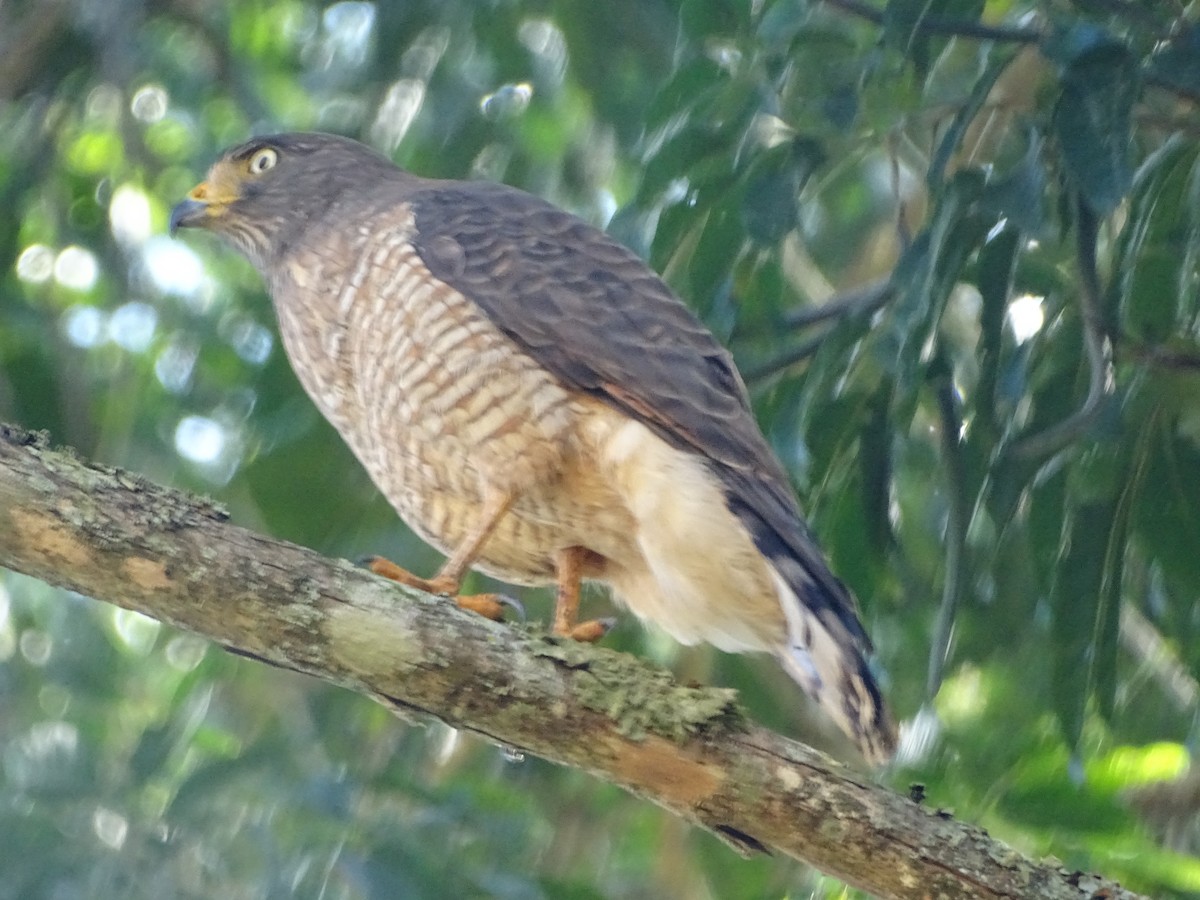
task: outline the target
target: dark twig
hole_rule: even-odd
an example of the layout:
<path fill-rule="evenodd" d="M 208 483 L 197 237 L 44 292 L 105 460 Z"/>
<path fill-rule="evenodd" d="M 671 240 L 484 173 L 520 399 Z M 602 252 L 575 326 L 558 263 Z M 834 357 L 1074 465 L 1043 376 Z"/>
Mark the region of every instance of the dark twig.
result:
<path fill-rule="evenodd" d="M 775 357 L 760 364 L 742 368 L 743 379 L 749 387 L 758 387 L 765 381 L 806 360 L 816 352 L 832 330 L 832 328 L 827 328 L 792 347 Z"/>
<path fill-rule="evenodd" d="M 895 290 L 889 278 L 885 278 L 834 295 L 824 302 L 790 311 L 784 318 L 785 325 L 790 328 L 803 328 L 835 318 L 842 318 L 871 313 L 885 304 L 894 296 Z"/>
<path fill-rule="evenodd" d="M 1145 83 L 1194 102 L 1200 102 L 1200 92 L 1185 85 L 1180 84 L 1152 71 L 1142 73 L 1142 77 Z"/>
<path fill-rule="evenodd" d="M 961 444 L 962 420 L 959 401 L 950 372 L 946 371 L 937 377 L 934 383 L 941 424 L 941 446 L 948 502 L 945 533 L 945 575 L 941 602 L 935 623 L 931 642 L 927 680 L 927 699 L 931 701 L 940 688 L 961 593 L 968 511 L 965 493 L 965 476 Z"/>
<path fill-rule="evenodd" d="M 835 319 L 842 320 L 872 314 L 895 296 L 895 289 L 889 277 L 835 295 L 821 304 L 799 308 L 788 313 L 784 318 L 785 328 L 802 329 Z M 742 368 L 743 377 L 748 385 L 755 387 L 808 359 L 817 351 L 836 325 L 835 324 L 789 348 L 773 358 L 759 364 Z"/>
<path fill-rule="evenodd" d="M 1040 29 L 1020 26 L 992 26 L 977 22 L 934 16 L 924 16 L 917 22 L 916 31 L 926 34 L 963 37 L 972 39 L 1022 43 L 1038 43 L 1045 36 Z M 884 11 L 861 0 L 823 0 L 827 5 L 880 25 L 884 23 Z"/>
<path fill-rule="evenodd" d="M 1127 361 L 1163 369 L 1188 370 L 1200 370 L 1200 352 L 1174 349 L 1160 345 L 1123 344 L 1122 358 Z"/>
<path fill-rule="evenodd" d="M 1087 395 L 1081 407 L 1062 421 L 1016 443 L 1009 452 L 1014 458 L 1027 461 L 1048 458 L 1079 438 L 1092 426 L 1114 388 L 1110 345 L 1103 333 L 1100 309 L 1101 288 L 1096 263 L 1096 243 L 1099 222 L 1082 197 L 1077 197 L 1077 262 L 1080 278 L 1079 294 L 1084 342 L 1089 368 L 1089 385 Z"/>

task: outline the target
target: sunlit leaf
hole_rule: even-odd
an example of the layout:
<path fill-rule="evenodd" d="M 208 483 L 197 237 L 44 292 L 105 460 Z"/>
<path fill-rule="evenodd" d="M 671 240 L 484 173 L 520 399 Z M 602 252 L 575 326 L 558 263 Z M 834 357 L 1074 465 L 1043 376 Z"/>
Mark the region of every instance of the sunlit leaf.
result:
<path fill-rule="evenodd" d="M 1088 782 L 1098 789 L 1116 793 L 1134 786 L 1175 779 L 1185 774 L 1188 770 L 1190 756 L 1184 745 L 1171 743 L 1156 743 L 1142 746 L 1117 746 L 1106 754 L 1089 761 L 1086 768 Z"/>
<path fill-rule="evenodd" d="M 1011 775 L 1012 781 L 1001 800 L 1001 807 L 1006 814 L 1034 827 L 1056 827 L 1055 823 L 1067 823 L 1077 833 L 1117 835 L 1131 826 L 1131 815 L 1110 791 L 1096 791 L 1091 783 L 1076 784 L 1067 776 L 1068 758 L 1060 744 L 1023 764 Z"/>

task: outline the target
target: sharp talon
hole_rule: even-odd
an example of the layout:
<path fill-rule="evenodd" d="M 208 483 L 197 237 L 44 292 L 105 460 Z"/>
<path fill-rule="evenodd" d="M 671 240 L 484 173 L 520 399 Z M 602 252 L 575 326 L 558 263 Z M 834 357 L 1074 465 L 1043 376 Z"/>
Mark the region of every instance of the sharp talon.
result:
<path fill-rule="evenodd" d="M 508 607 L 514 611 L 518 619 L 522 622 L 527 621 L 526 611 L 522 603 L 515 598 L 502 594 L 494 594 L 493 597 L 502 605 Z"/>
<path fill-rule="evenodd" d="M 504 605 L 502 595 L 490 594 L 479 594 L 477 595 L 458 595 L 453 598 L 459 607 L 476 613 L 486 618 L 496 621 L 502 621 Z"/>

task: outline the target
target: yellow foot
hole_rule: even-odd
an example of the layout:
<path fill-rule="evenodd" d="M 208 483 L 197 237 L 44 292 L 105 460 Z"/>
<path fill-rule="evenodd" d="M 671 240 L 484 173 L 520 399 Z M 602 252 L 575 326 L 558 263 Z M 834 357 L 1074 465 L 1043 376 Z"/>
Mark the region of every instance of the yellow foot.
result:
<path fill-rule="evenodd" d="M 515 605 L 515 601 L 497 594 L 460 595 L 452 596 L 459 607 L 476 613 L 492 620 L 499 621 L 503 619 L 503 610 L 505 605 Z"/>
<path fill-rule="evenodd" d="M 570 638 L 578 641 L 591 643 L 599 640 L 605 636 L 615 624 L 615 619 L 609 618 L 590 620 L 576 624 L 572 627 L 563 631 L 555 629 L 556 636 Z"/>
<path fill-rule="evenodd" d="M 458 585 L 455 580 L 446 576 L 436 576 L 431 579 L 421 578 L 383 557 L 375 556 L 366 560 L 366 567 L 373 573 L 389 579 L 426 592 L 451 597 L 459 607 L 476 613 L 490 619 L 498 621 L 502 619 L 504 606 L 512 606 L 523 619 L 525 611 L 516 600 L 497 594 L 462 595 L 457 593 Z"/>

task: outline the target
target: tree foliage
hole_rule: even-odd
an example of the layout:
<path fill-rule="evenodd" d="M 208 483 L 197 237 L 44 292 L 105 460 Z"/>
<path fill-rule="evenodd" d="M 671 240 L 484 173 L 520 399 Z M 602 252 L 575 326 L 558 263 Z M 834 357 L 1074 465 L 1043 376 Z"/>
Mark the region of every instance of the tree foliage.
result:
<path fill-rule="evenodd" d="M 278 347 L 258 277 L 230 252 L 165 237 L 166 214 L 221 148 L 257 131 L 317 128 L 364 137 L 422 175 L 500 179 L 541 194 L 599 224 L 644 255 L 736 353 L 761 418 L 836 569 L 858 594 L 909 742 L 890 782 L 924 782 L 929 797 L 1018 845 L 1168 896 L 1200 893 L 1193 805 L 1128 801 L 1140 785 L 1181 775 L 1196 721 L 1200 579 L 1200 117 L 1200 29 L 1192 6 L 1124 0 L 621 0 L 592 4 L 529 0 L 227 3 L 27 0 L 0 9 L 0 414 L 93 456 L 221 498 L 237 521 L 336 555 L 382 552 L 428 572 L 437 562 L 398 522 L 302 395 Z M 11 576 L 0 582 L 0 797 L 0 896 L 249 896 L 752 897 L 839 889 L 785 863 L 735 858 L 647 806 L 531 758 L 514 763 L 439 726 L 416 730 L 334 690 L 273 673 L 138 618 Z M 794 689 L 768 664 L 688 650 L 623 622 L 614 645 L 671 662 L 685 677 L 737 686 L 756 719 L 819 741 Z"/>

